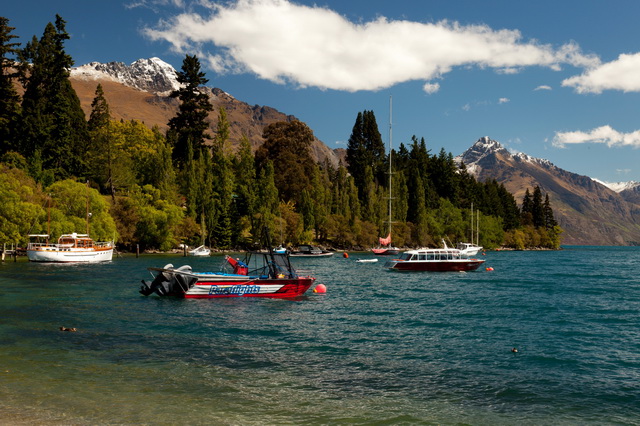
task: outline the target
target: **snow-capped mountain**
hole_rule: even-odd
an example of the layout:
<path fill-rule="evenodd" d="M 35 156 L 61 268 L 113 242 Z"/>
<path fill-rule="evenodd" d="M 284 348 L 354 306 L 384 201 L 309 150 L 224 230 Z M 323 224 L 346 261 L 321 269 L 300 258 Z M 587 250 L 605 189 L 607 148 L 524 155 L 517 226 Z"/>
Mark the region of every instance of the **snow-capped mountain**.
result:
<path fill-rule="evenodd" d="M 469 172 L 482 182 L 493 178 L 503 185 L 520 201 L 528 188 L 530 192 L 537 186 L 549 196 L 556 218 L 565 231 L 563 240 L 565 244 L 618 245 L 637 244 L 640 240 L 640 186 L 616 192 L 604 184 L 589 177 L 580 175 L 561 169 L 545 159 L 536 158 L 523 153 L 511 153 L 499 143 L 484 136 L 455 160 L 459 163 L 463 162 Z"/>
<path fill-rule="evenodd" d="M 148 59 L 140 59 L 129 65 L 119 62 L 102 63 L 94 62 L 71 69 L 71 76 L 78 79 L 91 80 L 96 80 L 105 79 L 114 81 L 139 90 L 146 91 L 161 96 L 168 96 L 171 92 L 180 88 L 180 85 L 177 80 L 176 70 L 169 64 L 156 57 Z"/>
<path fill-rule="evenodd" d="M 119 62 L 102 63 L 94 62 L 71 69 L 71 81 L 81 101 L 85 114 L 89 115 L 97 84 L 102 85 L 114 119 L 135 120 L 142 121 L 150 127 L 157 126 L 162 130 L 166 130 L 168 121 L 176 114 L 179 103 L 177 99 L 168 97 L 170 93 L 180 87 L 177 81 L 176 70 L 169 64 L 158 58 L 138 59 L 130 65 Z M 229 142 L 232 147 L 238 145 L 243 138 L 247 137 L 255 148 L 262 144 L 264 127 L 273 122 L 297 120 L 293 115 L 288 115 L 268 106 L 250 105 L 241 101 L 219 88 L 202 87 L 201 91 L 208 95 L 214 109 L 209 115 L 210 132 L 214 133 L 217 128 L 218 114 L 221 108 L 225 108 L 230 126 Z M 313 155 L 320 161 L 328 160 L 337 167 L 339 160 L 339 155 L 317 139 L 312 145 Z"/>
<path fill-rule="evenodd" d="M 593 179 L 595 180 L 611 189 L 612 190 L 618 193 L 629 190 L 632 190 L 640 186 L 640 182 L 631 181 L 625 182 L 618 182 L 612 183 L 601 181 L 597 179 Z"/>
<path fill-rule="evenodd" d="M 515 153 L 511 153 L 498 142 L 486 136 L 481 138 L 462 154 L 453 159 L 459 164 L 463 161 L 469 173 L 475 176 L 480 175 L 485 162 L 484 160 L 492 155 L 501 155 L 512 159 L 517 162 L 536 164 L 549 168 L 557 167 L 549 161 L 545 159 L 536 158 L 520 152 Z"/>

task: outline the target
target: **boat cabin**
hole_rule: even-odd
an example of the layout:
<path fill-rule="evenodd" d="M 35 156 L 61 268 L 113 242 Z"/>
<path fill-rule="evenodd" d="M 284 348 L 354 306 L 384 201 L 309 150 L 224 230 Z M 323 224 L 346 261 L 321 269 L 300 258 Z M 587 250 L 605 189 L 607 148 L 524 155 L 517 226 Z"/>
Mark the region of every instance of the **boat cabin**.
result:
<path fill-rule="evenodd" d="M 405 252 L 400 256 L 400 260 L 407 261 L 431 261 L 452 260 L 461 258 L 459 250 L 427 250 L 421 251 L 415 250 L 417 251 L 411 251 Z"/>

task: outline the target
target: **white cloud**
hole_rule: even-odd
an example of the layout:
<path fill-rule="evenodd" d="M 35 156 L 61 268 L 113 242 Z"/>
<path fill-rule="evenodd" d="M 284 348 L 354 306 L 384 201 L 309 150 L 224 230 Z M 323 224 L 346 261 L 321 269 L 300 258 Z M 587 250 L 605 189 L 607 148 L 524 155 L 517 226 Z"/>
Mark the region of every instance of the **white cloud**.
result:
<path fill-rule="evenodd" d="M 534 91 L 547 90 L 552 90 L 551 86 L 545 85 L 540 85 L 534 89 Z"/>
<path fill-rule="evenodd" d="M 503 97 L 504 98 L 500 98 L 498 102 L 500 104 L 506 103 L 510 102 L 510 99 Z"/>
<path fill-rule="evenodd" d="M 319 88 L 350 91 L 382 89 L 401 82 L 416 80 L 428 81 L 439 77 L 457 67 L 474 66 L 493 69 L 508 73 L 530 66 L 543 66 L 558 70 L 561 64 L 583 65 L 598 63 L 597 57 L 583 55 L 577 45 L 571 43 L 562 46 L 558 49 L 532 41 L 524 41 L 518 30 L 494 30 L 484 25 L 464 26 L 455 22 L 422 23 L 403 20 L 391 21 L 383 17 L 369 22 L 351 22 L 341 15 L 325 7 L 300 5 L 286 0 L 236 0 L 225 4 L 201 3 L 209 6 L 210 15 L 183 13 L 143 31 L 150 39 L 167 41 L 177 53 L 198 54 L 215 72 L 253 73 L 261 78 L 280 83 L 290 82 L 302 87 L 314 86 Z M 428 82 L 424 87 L 427 93 L 437 87 Z"/>
<path fill-rule="evenodd" d="M 640 91 L 640 53 L 634 54 L 621 54 L 618 59 L 598 66 L 588 70 L 584 74 L 567 79 L 562 82 L 562 86 L 574 87 L 578 93 L 600 93 L 604 90 L 620 90 L 624 92 L 636 92 Z"/>
<path fill-rule="evenodd" d="M 440 84 L 438 83 L 425 83 L 423 87 L 423 90 L 428 94 L 432 94 L 438 92 L 440 88 Z"/>
<path fill-rule="evenodd" d="M 630 146 L 636 148 L 640 148 L 640 129 L 630 133 L 622 133 L 617 131 L 608 125 L 593 129 L 588 132 L 577 131 L 571 132 L 556 132 L 553 142 L 554 146 L 562 148 L 569 144 L 596 143 L 600 143 L 605 144 L 610 147 L 619 146 Z"/>

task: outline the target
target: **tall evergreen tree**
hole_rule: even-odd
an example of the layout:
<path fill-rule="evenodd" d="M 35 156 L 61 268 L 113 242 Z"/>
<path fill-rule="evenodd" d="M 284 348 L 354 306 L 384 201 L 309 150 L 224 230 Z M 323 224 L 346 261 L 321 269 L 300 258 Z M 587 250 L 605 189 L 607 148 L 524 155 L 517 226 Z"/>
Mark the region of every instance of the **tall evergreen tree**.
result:
<path fill-rule="evenodd" d="M 115 199 L 115 187 L 113 175 L 114 164 L 116 160 L 115 155 L 115 140 L 110 128 L 111 118 L 109 106 L 106 100 L 101 84 L 98 84 L 92 104 L 92 109 L 88 123 L 89 136 L 91 141 L 88 155 L 89 159 L 93 165 L 91 177 L 97 181 L 101 186 L 103 191 L 106 190 L 111 194 L 113 202 Z"/>
<path fill-rule="evenodd" d="M 554 229 L 558 224 L 556 220 L 555 220 L 553 211 L 551 207 L 548 192 L 545 196 L 545 200 L 543 206 L 544 225 L 545 229 L 550 230 Z"/>
<path fill-rule="evenodd" d="M 229 248 L 232 240 L 231 212 L 233 200 L 234 176 L 232 170 L 230 158 L 227 156 L 225 146 L 229 136 L 229 123 L 227 119 L 226 110 L 222 107 L 219 112 L 217 130 L 213 145 L 212 154 L 213 191 L 215 195 L 216 210 L 215 213 L 216 222 L 213 228 L 214 238 L 220 248 Z"/>
<path fill-rule="evenodd" d="M 14 86 L 14 81 L 17 77 L 15 61 L 11 56 L 17 56 L 19 43 L 12 42 L 12 40 L 18 37 L 10 33 L 16 28 L 9 26 L 9 20 L 4 17 L 0 17 L 0 156 L 6 152 L 14 149 L 13 142 L 13 136 L 17 120 L 20 113 L 20 98 Z"/>
<path fill-rule="evenodd" d="M 72 175 L 82 175 L 86 173 L 85 156 L 88 139 L 87 124 L 79 99 L 69 80 L 69 74 L 74 61 L 64 50 L 64 42 L 70 38 L 65 28 L 66 22 L 56 14 L 56 23 L 48 23 L 40 40 L 35 38 L 20 51 L 19 58 L 22 63 L 21 78 L 25 85 L 25 91 L 22 104 L 22 117 L 18 147 L 25 157 L 30 157 L 33 163 L 40 162 L 43 169 L 49 169 L 56 177 L 64 177 Z"/>
<path fill-rule="evenodd" d="M 196 56 L 186 55 L 182 67 L 182 71 L 177 72 L 177 81 L 184 86 L 169 95 L 180 100 L 179 112 L 169 122 L 169 127 L 167 138 L 173 145 L 173 160 L 180 171 L 186 166 L 189 149 L 193 154 L 193 158 L 197 160 L 205 149 L 205 142 L 212 138 L 207 132 L 209 125 L 207 120 L 208 114 L 213 108 L 206 93 L 201 90 L 200 86 L 205 85 L 208 81 L 201 69 L 200 62 Z"/>
<path fill-rule="evenodd" d="M 532 218 L 534 227 L 540 228 L 545 226 L 545 220 L 543 204 L 541 189 L 537 186 L 536 186 L 533 193 L 532 202 Z"/>
<path fill-rule="evenodd" d="M 533 225 L 533 215 L 532 200 L 529 188 L 527 188 L 524 195 L 521 207 L 521 221 L 522 225 Z"/>
<path fill-rule="evenodd" d="M 387 185 L 386 173 L 387 171 L 385 167 L 386 161 L 385 145 L 380 134 L 376 120 L 373 111 L 366 110 L 358 114 L 350 137 L 348 143 L 346 160 L 348 164 L 348 170 L 354 178 L 356 185 L 359 189 L 361 200 L 364 201 L 363 197 L 368 184 L 366 175 L 366 167 L 370 167 L 376 184 L 383 186 Z"/>

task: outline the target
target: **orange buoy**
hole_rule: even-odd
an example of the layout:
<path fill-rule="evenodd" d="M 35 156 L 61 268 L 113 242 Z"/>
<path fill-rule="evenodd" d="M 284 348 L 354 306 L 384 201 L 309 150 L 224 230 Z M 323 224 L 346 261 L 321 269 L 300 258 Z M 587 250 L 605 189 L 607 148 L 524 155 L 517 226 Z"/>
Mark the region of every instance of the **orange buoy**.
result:
<path fill-rule="evenodd" d="M 343 258 L 349 258 L 349 256 L 347 252 L 344 252 L 343 254 Z"/>
<path fill-rule="evenodd" d="M 494 271 L 494 268 L 492 267 L 488 267 L 487 266 L 486 271 Z"/>
<path fill-rule="evenodd" d="M 325 294 L 326 292 L 326 286 L 323 284 L 317 284 L 313 291 L 314 293 Z"/>

